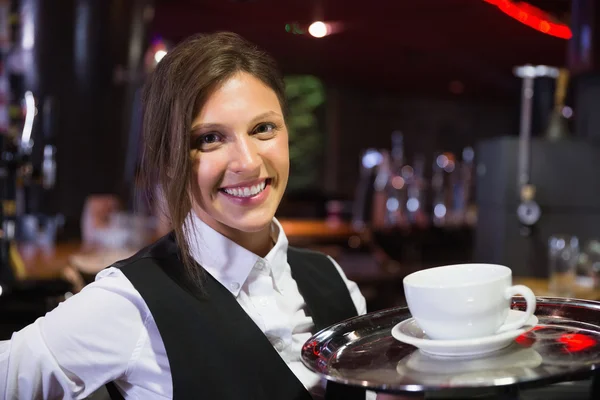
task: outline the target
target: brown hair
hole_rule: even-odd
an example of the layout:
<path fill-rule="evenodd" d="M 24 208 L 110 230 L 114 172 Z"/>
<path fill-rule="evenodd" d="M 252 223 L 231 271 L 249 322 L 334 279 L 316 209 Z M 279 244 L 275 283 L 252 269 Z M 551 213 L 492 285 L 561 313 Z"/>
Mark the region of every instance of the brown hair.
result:
<path fill-rule="evenodd" d="M 278 97 L 285 115 L 286 111 L 283 81 L 275 62 L 270 56 L 236 34 L 227 32 L 193 35 L 178 45 L 159 62 L 145 86 L 143 99 L 144 109 L 143 121 L 144 145 L 141 171 L 148 189 L 158 185 L 165 204 L 165 213 L 169 218 L 181 253 L 181 257 L 190 278 L 200 286 L 203 275 L 201 269 L 197 268 L 191 257 L 184 230 L 193 227 L 183 226 L 191 209 L 191 160 L 189 155 L 191 123 L 212 92 L 236 73 L 243 72 L 251 74 L 272 89 Z M 148 190 L 152 202 L 152 190 Z"/>

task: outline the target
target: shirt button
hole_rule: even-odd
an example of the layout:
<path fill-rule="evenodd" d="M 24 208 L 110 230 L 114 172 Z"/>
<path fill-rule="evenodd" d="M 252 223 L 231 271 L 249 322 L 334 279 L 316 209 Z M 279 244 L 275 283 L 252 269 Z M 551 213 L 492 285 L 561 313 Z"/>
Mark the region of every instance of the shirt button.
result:
<path fill-rule="evenodd" d="M 256 268 L 260 271 L 261 271 L 265 270 L 266 266 L 264 262 L 265 261 L 259 260 L 256 264 Z"/>
<path fill-rule="evenodd" d="M 230 285 L 230 289 L 233 291 L 236 291 L 240 288 L 240 284 L 236 282 L 232 282 Z"/>
<path fill-rule="evenodd" d="M 280 339 L 278 339 L 273 342 L 273 344 L 274 348 L 278 351 L 280 352 L 284 350 L 286 346 L 285 345 L 284 341 Z"/>

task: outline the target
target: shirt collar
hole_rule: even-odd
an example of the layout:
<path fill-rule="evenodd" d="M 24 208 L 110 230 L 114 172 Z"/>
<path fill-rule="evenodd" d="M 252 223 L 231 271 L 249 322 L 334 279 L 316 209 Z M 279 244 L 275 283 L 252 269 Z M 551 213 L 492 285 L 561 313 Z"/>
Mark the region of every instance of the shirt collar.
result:
<path fill-rule="evenodd" d="M 270 267 L 272 276 L 276 285 L 284 272 L 287 265 L 287 255 L 289 243 L 284 231 L 281 225 L 277 219 L 273 217 L 273 221 L 271 226 L 272 232 L 272 236 L 275 240 L 274 246 L 265 258 L 269 267 Z"/>
<path fill-rule="evenodd" d="M 274 218 L 271 225 L 272 236 L 275 240 L 274 246 L 264 259 L 237 244 L 212 228 L 205 223 L 192 211 L 188 216 L 184 225 L 184 231 L 190 247 L 190 253 L 193 259 L 221 284 L 237 297 L 241 289 L 254 267 L 261 261 L 268 266 L 275 281 L 283 274 L 287 259 L 288 240 L 279 222 Z"/>

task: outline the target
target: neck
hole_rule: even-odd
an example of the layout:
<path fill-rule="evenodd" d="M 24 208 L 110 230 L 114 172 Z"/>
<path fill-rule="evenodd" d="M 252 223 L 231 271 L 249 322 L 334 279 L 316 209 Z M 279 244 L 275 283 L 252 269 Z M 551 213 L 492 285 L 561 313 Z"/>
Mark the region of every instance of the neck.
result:
<path fill-rule="evenodd" d="M 264 258 L 274 246 L 271 236 L 271 227 L 268 226 L 264 229 L 257 232 L 243 232 L 239 231 L 229 232 L 222 232 L 223 234 L 236 243 L 257 255 Z"/>
<path fill-rule="evenodd" d="M 195 212 L 196 214 L 202 221 L 215 230 L 242 247 L 263 258 L 267 255 L 274 245 L 271 235 L 271 224 L 256 232 L 245 232 L 230 227 L 211 218 L 202 218 L 206 216 L 202 213 Z"/>

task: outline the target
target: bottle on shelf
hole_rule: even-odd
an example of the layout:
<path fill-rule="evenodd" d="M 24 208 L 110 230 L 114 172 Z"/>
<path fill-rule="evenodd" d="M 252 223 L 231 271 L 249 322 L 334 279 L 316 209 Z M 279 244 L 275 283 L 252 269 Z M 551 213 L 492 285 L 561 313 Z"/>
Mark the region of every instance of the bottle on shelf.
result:
<path fill-rule="evenodd" d="M 558 73 L 554 95 L 554 107 L 551 113 L 546 130 L 545 135 L 549 140 L 559 140 L 570 136 L 569 128 L 564 114 L 565 106 L 565 99 L 567 91 L 569 79 L 569 73 L 567 69 L 561 68 Z"/>

